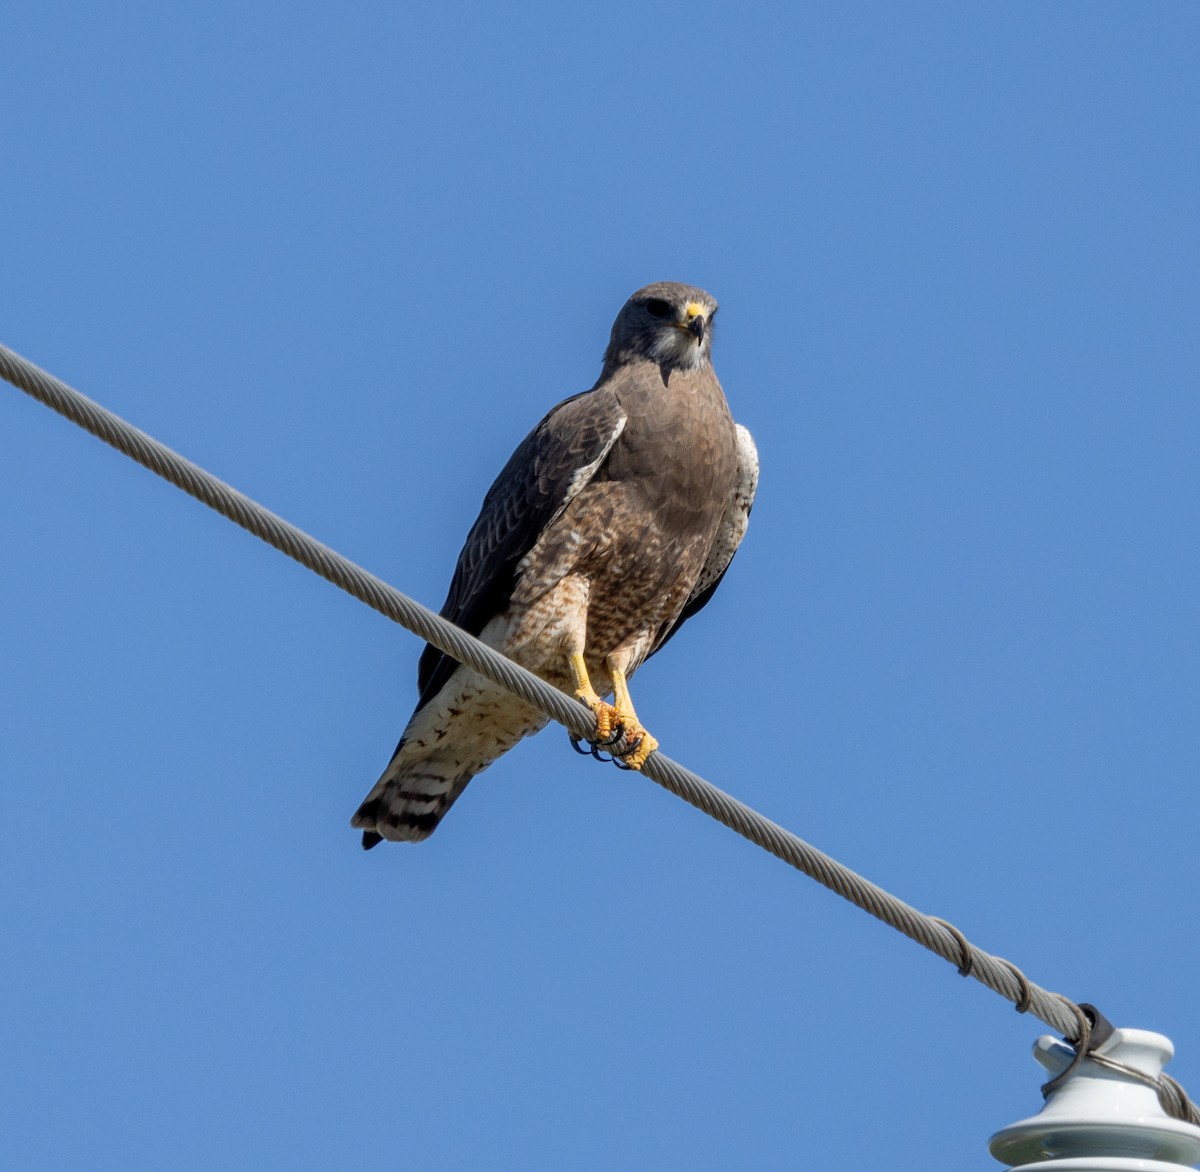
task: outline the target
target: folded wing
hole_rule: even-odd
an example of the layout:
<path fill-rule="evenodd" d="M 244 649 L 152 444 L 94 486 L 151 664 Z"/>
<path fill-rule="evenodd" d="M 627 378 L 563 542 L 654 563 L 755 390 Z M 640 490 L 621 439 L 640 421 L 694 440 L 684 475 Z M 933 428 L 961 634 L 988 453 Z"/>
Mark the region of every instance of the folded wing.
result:
<path fill-rule="evenodd" d="M 720 526 L 701 573 L 677 621 L 661 635 L 651 654 L 661 649 L 686 621 L 700 611 L 712 597 L 728 569 L 746 532 L 756 493 L 759 474 L 759 462 L 756 446 L 750 433 L 742 424 L 736 424 L 738 460 L 737 477 L 733 493 L 727 506 Z"/>
<path fill-rule="evenodd" d="M 612 390 L 599 388 L 568 399 L 554 407 L 522 441 L 489 490 L 461 552 L 441 615 L 477 637 L 491 618 L 505 610 L 512 595 L 518 564 L 542 533 L 593 478 L 624 429 L 626 416 Z M 418 664 L 418 711 L 438 693 L 459 665 L 439 650 L 427 644 Z"/>

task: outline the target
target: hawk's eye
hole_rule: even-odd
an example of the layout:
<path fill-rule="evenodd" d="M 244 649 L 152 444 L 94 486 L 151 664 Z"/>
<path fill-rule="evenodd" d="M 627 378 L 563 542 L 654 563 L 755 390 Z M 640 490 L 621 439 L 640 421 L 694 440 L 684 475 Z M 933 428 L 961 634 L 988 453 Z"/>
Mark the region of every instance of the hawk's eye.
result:
<path fill-rule="evenodd" d="M 667 301 L 659 299 L 650 299 L 645 302 L 645 307 L 647 311 L 652 317 L 660 319 L 670 316 L 672 312 L 670 304 Z"/>

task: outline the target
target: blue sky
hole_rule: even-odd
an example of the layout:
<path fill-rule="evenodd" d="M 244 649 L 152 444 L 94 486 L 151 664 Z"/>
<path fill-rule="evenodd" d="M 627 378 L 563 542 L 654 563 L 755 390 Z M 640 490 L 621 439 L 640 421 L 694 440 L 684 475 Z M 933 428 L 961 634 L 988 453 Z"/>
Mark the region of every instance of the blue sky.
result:
<path fill-rule="evenodd" d="M 637 678 L 638 710 L 668 753 L 1049 987 L 1175 1040 L 1174 1076 L 1200 1093 L 1195 932 L 1200 686 L 1199 8 L 1184 2 L 511 6 L 30 4 L 7 16 L 0 94 L 5 252 L 0 339 L 415 597 L 437 607 L 481 496 L 517 441 L 552 403 L 593 383 L 613 316 L 632 289 L 657 278 L 702 284 L 723 303 L 714 358 L 735 414 L 757 435 L 764 473 L 749 537 L 715 602 Z M 0 389 L 0 931 L 0 1140 L 9 1166 L 33 1169 L 224 1168 L 989 1168 L 988 1135 L 1038 1107 L 1037 1021 L 653 786 L 575 756 L 557 729 L 524 744 L 472 785 L 432 841 L 362 854 L 347 820 L 388 757 L 411 706 L 419 642 L 14 391 Z"/>

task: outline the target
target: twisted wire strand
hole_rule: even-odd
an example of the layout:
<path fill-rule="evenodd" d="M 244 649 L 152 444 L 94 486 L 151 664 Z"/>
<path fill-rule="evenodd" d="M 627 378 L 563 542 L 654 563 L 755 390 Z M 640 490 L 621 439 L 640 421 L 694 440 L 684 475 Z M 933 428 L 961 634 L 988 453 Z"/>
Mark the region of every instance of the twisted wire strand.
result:
<path fill-rule="evenodd" d="M 0 344 L 0 377 L 361 601 L 539 709 L 582 739 L 594 732 L 594 720 L 584 708 L 558 690 L 135 427 L 4 346 Z M 1028 980 L 1014 964 L 975 947 L 954 926 L 916 910 L 660 752 L 654 752 L 641 771 L 651 780 L 850 902 L 956 966 L 961 975 L 970 976 L 1072 1040 L 1085 1052 L 1090 1038 L 1086 1016 L 1075 1003 Z M 1197 1112 L 1177 1083 L 1163 1076 L 1166 1088 L 1159 1093 L 1173 1117 L 1200 1122 Z"/>
<path fill-rule="evenodd" d="M 1200 1110 L 1187 1096 L 1185 1091 L 1177 1081 L 1164 1073 L 1155 1076 L 1104 1055 L 1091 1052 L 1085 1056 L 1096 1065 L 1153 1088 L 1157 1095 L 1159 1103 L 1166 1115 L 1200 1127 Z M 1069 1073 L 1075 1067 L 1073 1063 L 1064 1074 Z"/>

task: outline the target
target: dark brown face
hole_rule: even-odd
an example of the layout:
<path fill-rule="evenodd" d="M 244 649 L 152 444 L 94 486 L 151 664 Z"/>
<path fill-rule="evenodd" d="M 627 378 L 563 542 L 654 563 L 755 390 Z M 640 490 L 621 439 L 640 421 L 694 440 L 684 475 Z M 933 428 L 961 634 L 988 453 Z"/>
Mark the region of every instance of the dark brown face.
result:
<path fill-rule="evenodd" d="M 648 286 L 635 293 L 624 306 L 614 326 L 611 353 L 616 350 L 627 360 L 634 357 L 648 358 L 659 364 L 684 369 L 693 369 L 710 362 L 713 316 L 717 309 L 717 301 L 703 290 L 691 286 L 665 282 Z"/>

